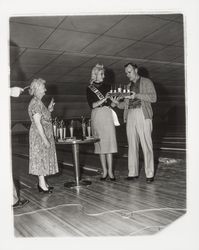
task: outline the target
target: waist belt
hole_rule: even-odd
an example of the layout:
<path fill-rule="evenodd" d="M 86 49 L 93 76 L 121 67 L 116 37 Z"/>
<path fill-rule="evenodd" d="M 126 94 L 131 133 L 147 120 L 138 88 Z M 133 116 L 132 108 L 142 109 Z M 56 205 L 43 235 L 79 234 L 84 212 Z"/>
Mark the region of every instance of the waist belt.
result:
<path fill-rule="evenodd" d="M 130 100 L 129 103 L 128 109 L 134 109 L 142 107 L 141 106 L 141 100 L 137 99 L 133 99 L 135 100 Z"/>

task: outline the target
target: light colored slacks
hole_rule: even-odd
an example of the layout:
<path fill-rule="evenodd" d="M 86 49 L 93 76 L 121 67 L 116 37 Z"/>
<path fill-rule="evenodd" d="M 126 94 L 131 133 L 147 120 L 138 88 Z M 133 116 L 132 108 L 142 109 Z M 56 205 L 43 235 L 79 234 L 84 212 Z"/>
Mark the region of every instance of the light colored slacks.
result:
<path fill-rule="evenodd" d="M 152 131 L 152 120 L 150 119 L 145 119 L 142 108 L 138 108 L 134 109 L 129 109 L 128 111 L 127 122 L 127 128 L 128 150 L 128 169 L 129 171 L 128 176 L 138 176 L 139 174 L 139 142 L 141 143 L 142 151 L 143 149 L 144 161 L 145 173 L 147 178 L 150 178 L 154 176 L 154 161 L 153 148 L 151 135 Z"/>

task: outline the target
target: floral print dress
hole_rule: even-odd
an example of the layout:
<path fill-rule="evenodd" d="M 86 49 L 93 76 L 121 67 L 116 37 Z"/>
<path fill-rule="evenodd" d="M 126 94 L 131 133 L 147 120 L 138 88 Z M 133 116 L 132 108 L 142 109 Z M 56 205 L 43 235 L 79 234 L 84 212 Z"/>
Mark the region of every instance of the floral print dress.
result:
<path fill-rule="evenodd" d="M 53 135 L 53 131 L 51 115 L 50 111 L 46 107 L 38 97 L 33 97 L 29 104 L 28 111 L 30 117 L 31 123 L 29 134 L 29 174 L 46 176 L 47 175 L 52 175 L 58 173 L 58 166 L 56 152 L 54 139 Z M 41 115 L 41 119 L 40 121 L 43 128 L 45 134 L 50 144 L 50 148 L 46 148 L 46 147 L 41 137 L 34 121 L 33 116 L 37 113 Z"/>

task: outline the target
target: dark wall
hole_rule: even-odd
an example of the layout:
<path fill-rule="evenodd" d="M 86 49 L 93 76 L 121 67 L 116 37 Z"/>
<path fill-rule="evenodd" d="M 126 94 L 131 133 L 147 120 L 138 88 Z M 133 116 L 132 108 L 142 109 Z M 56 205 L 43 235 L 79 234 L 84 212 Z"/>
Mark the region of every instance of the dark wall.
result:
<path fill-rule="evenodd" d="M 74 86 L 67 86 L 62 84 L 52 85 L 48 84 L 47 87 L 47 95 L 42 99 L 47 106 L 53 96 L 56 103 L 53 115 L 62 118 L 68 119 L 72 117 L 78 117 L 82 116 L 90 117 L 90 109 L 88 106 L 86 98 L 86 86 L 85 84 Z M 179 125 L 185 125 L 185 107 L 184 88 L 180 88 L 179 86 L 170 88 L 164 88 L 160 86 L 162 85 L 156 83 L 155 86 L 157 93 L 158 98 L 157 103 L 153 104 L 154 116 L 154 122 L 166 122 L 169 124 L 178 126 Z M 26 91 L 18 98 L 11 98 L 11 118 L 13 121 L 18 120 L 29 120 L 28 113 L 28 104 L 31 98 Z M 116 111 L 121 118 L 122 116 L 122 111 L 116 109 Z M 12 83 L 12 86 L 18 86 L 18 83 Z"/>

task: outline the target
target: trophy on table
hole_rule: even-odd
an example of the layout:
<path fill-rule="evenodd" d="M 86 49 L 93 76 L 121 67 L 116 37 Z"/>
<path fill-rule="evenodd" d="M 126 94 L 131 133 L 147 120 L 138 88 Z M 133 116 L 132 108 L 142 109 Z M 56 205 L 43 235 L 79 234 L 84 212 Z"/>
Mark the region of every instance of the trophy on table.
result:
<path fill-rule="evenodd" d="M 67 139 L 66 138 L 66 128 L 63 120 L 61 120 L 59 127 L 59 135 L 61 140 Z"/>
<path fill-rule="evenodd" d="M 70 134 L 70 138 L 73 138 L 74 126 L 74 121 L 72 119 L 69 126 Z"/>
<path fill-rule="evenodd" d="M 89 138 L 91 137 L 91 120 L 89 118 L 87 126 L 88 139 Z"/>
<path fill-rule="evenodd" d="M 59 138 L 58 137 L 58 122 L 57 117 L 56 117 L 53 122 L 53 134 L 55 139 Z"/>
<path fill-rule="evenodd" d="M 65 140 L 66 138 L 66 126 L 64 122 L 63 127 L 63 134 Z"/>
<path fill-rule="evenodd" d="M 86 124 L 85 117 L 84 116 L 80 117 L 82 118 L 81 124 L 82 128 L 82 140 L 86 139 Z"/>

